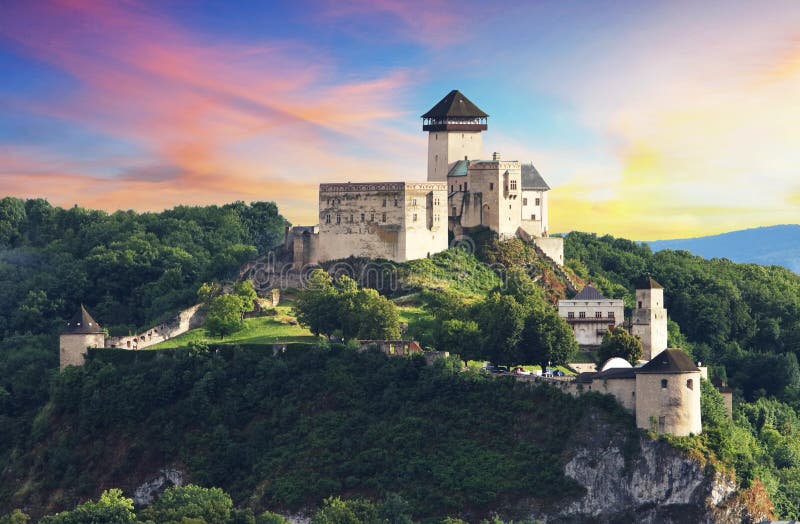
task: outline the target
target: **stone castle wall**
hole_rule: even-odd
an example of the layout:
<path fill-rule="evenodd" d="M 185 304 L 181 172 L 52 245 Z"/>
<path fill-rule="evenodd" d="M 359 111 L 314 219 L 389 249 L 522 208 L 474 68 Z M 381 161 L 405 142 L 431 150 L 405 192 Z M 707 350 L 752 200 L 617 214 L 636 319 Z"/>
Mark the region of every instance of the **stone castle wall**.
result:
<path fill-rule="evenodd" d="M 637 375 L 636 384 L 636 396 L 637 400 L 636 413 L 637 427 L 647 430 L 652 430 L 662 433 L 668 433 L 679 436 L 686 436 L 691 433 L 698 434 L 702 432 L 700 401 L 700 386 L 701 374 L 697 372 L 669 374 L 651 374 L 641 373 Z M 666 381 L 665 387 L 662 387 L 662 381 Z"/>
<path fill-rule="evenodd" d="M 68 366 L 80 366 L 84 365 L 87 352 L 87 348 L 100 348 L 104 347 L 105 336 L 102 332 L 97 334 L 62 334 L 60 337 L 59 351 L 60 361 L 60 369 L 63 370 Z"/>
<path fill-rule="evenodd" d="M 105 341 L 105 345 L 101 344 L 100 347 L 127 349 L 142 349 L 170 339 L 182 334 L 192 329 L 203 326 L 204 314 L 201 310 L 201 304 L 197 304 L 181 312 L 175 317 L 169 321 L 161 324 L 136 335 L 110 338 Z"/>

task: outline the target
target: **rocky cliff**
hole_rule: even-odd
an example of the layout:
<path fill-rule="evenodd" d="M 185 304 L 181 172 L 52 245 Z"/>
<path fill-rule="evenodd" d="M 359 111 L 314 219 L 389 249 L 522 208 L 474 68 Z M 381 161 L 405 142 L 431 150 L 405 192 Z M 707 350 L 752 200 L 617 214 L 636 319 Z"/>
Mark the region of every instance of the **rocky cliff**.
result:
<path fill-rule="evenodd" d="M 529 517 L 550 522 L 572 522 L 707 523 L 759 522 L 770 517 L 770 505 L 759 484 L 745 491 L 741 490 L 733 478 L 698 459 L 692 458 L 669 444 L 641 434 L 623 437 L 603 427 L 603 423 L 592 416 L 583 422 L 598 422 L 596 428 L 585 427 L 574 433 L 571 456 L 565 466 L 565 474 L 573 479 L 585 489 L 585 494 L 560 507 L 535 511 Z M 758 500 L 766 500 L 766 504 L 759 504 Z M 753 493 L 761 489 L 762 493 Z"/>

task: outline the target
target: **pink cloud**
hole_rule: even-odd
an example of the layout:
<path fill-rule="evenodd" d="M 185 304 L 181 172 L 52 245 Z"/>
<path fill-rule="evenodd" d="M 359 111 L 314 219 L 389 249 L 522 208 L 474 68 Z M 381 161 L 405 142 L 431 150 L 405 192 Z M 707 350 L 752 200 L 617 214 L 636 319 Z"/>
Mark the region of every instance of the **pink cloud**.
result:
<path fill-rule="evenodd" d="M 0 182 L 0 192 L 41 195 L 41 187 L 54 188 L 43 194 L 80 203 L 109 209 L 115 206 L 152 209 L 182 203 L 206 203 L 239 199 L 291 199 L 289 217 L 313 218 L 318 181 L 352 178 L 365 170 L 378 178 L 396 176 L 404 166 L 387 167 L 357 159 L 340 152 L 339 142 L 346 141 L 377 153 L 396 154 L 398 148 L 422 148 L 422 139 L 393 128 L 390 120 L 402 113 L 396 100 L 408 82 L 407 72 L 397 71 L 380 78 L 337 81 L 323 53 L 294 42 L 250 45 L 205 41 L 136 3 L 92 3 L 66 0 L 52 3 L 18 3 L 4 10 L 15 23 L 0 25 L 0 37 L 12 40 L 23 51 L 72 75 L 80 86 L 65 99 L 42 101 L 19 96 L 14 106 L 71 121 L 105 135 L 128 141 L 147 151 L 148 158 L 108 167 L 107 177 L 88 177 L 78 172 L 47 171 L 47 185 L 33 175 L 41 165 L 7 171 Z M 170 177 L 153 170 L 168 165 Z M 93 187 L 89 192 L 71 188 Z M 292 178 L 302 172 L 302 182 Z M 148 198 L 138 197 L 147 190 Z"/>

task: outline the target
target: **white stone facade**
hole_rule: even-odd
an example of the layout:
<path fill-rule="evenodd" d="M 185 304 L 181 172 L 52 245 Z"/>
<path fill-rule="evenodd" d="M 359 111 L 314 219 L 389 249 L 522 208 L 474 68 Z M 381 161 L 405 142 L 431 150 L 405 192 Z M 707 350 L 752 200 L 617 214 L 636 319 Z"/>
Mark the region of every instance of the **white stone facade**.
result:
<path fill-rule="evenodd" d="M 595 300 L 559 300 L 558 305 L 559 316 L 565 319 L 572 329 L 579 346 L 599 346 L 605 333 L 609 330 L 622 324 L 624 320 L 624 304 L 622 300 L 602 298 Z"/>
<path fill-rule="evenodd" d="M 319 195 L 319 239 L 316 246 L 314 261 L 334 260 L 357 256 L 386 259 L 401 262 L 425 257 L 448 248 L 446 208 L 446 186 L 444 182 L 394 182 L 390 183 L 367 183 L 321 184 Z"/>
<path fill-rule="evenodd" d="M 643 348 L 643 360 L 650 360 L 659 353 L 667 348 L 668 342 L 667 322 L 668 324 L 667 310 L 663 307 L 664 303 L 663 289 L 659 288 L 650 289 L 636 289 L 636 307 L 632 313 L 631 333 L 640 338 Z"/>
<path fill-rule="evenodd" d="M 482 157 L 482 135 L 480 131 L 437 131 L 429 133 L 428 142 L 428 162 L 427 181 L 445 181 L 447 177 L 449 168 L 453 162 L 464 159 L 476 159 Z"/>

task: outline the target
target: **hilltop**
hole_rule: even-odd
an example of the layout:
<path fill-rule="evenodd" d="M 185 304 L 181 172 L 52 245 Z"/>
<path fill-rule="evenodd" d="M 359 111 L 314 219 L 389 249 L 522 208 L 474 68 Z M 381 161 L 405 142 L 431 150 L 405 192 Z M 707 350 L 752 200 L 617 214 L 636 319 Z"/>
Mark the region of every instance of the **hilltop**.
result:
<path fill-rule="evenodd" d="M 755 263 L 763 265 L 781 265 L 800 275 L 800 225 L 793 224 L 754 228 L 710 236 L 683 239 L 652 241 L 646 242 L 655 253 L 664 249 L 676 250 L 685 250 L 708 259 L 715 258 L 725 258 L 735 262 L 746 263 Z"/>

